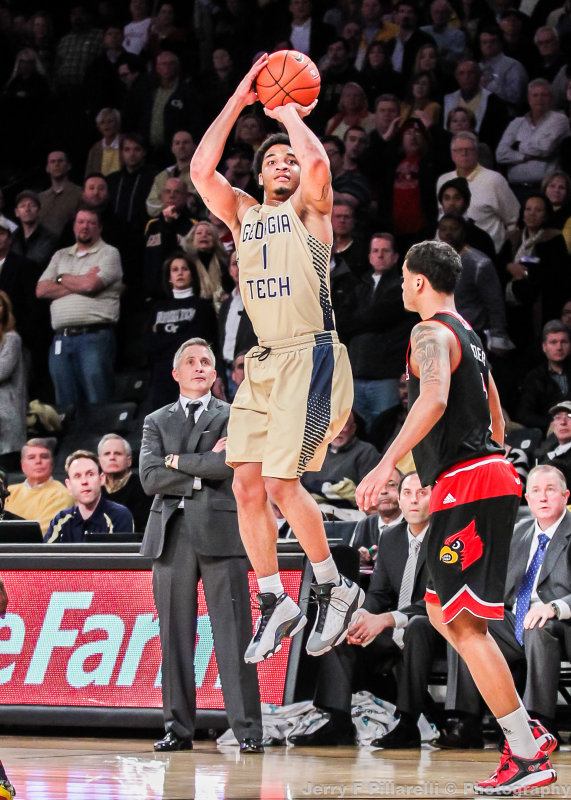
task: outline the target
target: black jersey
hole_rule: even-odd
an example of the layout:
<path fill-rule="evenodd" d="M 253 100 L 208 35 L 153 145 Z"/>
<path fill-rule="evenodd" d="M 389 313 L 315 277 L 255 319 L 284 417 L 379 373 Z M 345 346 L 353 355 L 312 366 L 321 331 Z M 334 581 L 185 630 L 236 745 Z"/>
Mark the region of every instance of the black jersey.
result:
<path fill-rule="evenodd" d="M 457 463 L 503 452 L 503 448 L 491 438 L 491 418 L 488 399 L 488 369 L 486 356 L 481 341 L 469 324 L 459 314 L 447 311 L 435 314 L 429 321 L 436 321 L 445 325 L 455 334 L 461 349 L 460 363 L 452 373 L 447 406 L 443 415 L 420 443 L 413 448 L 414 462 L 423 486 L 433 483 L 443 471 Z M 407 354 L 407 372 L 409 409 L 420 394 L 420 380 L 412 371 L 409 364 L 410 344 Z"/>

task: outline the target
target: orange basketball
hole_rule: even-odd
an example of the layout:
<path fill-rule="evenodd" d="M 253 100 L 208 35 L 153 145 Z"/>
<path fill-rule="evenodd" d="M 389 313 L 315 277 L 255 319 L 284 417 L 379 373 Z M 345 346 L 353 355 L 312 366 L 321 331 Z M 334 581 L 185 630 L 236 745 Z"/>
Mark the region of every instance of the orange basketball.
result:
<path fill-rule="evenodd" d="M 270 54 L 268 63 L 256 78 L 256 92 L 261 103 L 269 109 L 273 109 L 277 106 L 295 102 L 308 107 L 318 96 L 321 82 L 319 72 L 313 61 L 303 53 L 293 50 L 282 50 Z"/>

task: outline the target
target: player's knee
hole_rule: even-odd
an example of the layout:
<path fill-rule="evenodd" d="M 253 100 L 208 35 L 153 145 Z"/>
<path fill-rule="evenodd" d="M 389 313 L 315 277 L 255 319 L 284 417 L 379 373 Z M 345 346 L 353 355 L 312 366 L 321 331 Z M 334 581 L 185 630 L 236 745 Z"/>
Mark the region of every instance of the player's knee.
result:
<path fill-rule="evenodd" d="M 249 477 L 235 473 L 232 486 L 237 503 L 242 507 L 246 506 L 263 505 L 266 501 L 266 493 L 263 480 L 254 480 Z"/>
<path fill-rule="evenodd" d="M 265 478 L 264 482 L 267 493 L 274 503 L 283 509 L 287 504 L 288 499 L 292 496 L 292 492 L 296 491 L 299 483 L 295 481 L 277 478 Z"/>

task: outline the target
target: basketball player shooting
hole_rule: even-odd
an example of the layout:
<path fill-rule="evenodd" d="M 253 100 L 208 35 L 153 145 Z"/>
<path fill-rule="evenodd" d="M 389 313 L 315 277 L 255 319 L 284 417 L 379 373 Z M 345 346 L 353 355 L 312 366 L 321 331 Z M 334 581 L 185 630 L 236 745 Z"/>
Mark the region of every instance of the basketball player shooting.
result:
<path fill-rule="evenodd" d="M 478 794 L 507 794 L 552 783 L 557 778 L 548 756 L 556 747 L 555 737 L 536 721 L 531 721 L 518 696 L 507 663 L 487 628 L 487 620 L 503 618 L 503 597 L 509 549 L 521 493 L 521 481 L 503 454 L 504 425 L 498 393 L 488 367 L 483 345 L 468 323 L 457 314 L 454 303 L 454 289 L 462 268 L 459 256 L 447 243 L 427 241 L 413 246 L 407 253 L 403 268 L 403 298 L 406 309 L 418 312 L 422 320 L 412 329 L 407 361 L 407 375 L 410 411 L 402 428 L 380 462 L 360 483 L 356 496 L 361 509 L 373 506 L 398 461 L 412 449 L 416 467 L 423 485 L 434 484 L 430 502 L 430 522 L 426 560 L 430 576 L 425 597 L 430 622 L 464 659 L 480 692 L 504 733 L 506 742 L 498 770 L 474 787 Z"/>
<path fill-rule="evenodd" d="M 316 623 L 307 642 L 307 653 L 317 656 L 344 640 L 353 614 L 362 603 L 365 595 L 355 583 L 339 575 L 329 549 L 318 505 L 299 483 L 304 470 L 320 470 L 329 442 L 340 432 L 350 412 L 353 396 L 351 371 L 345 347 L 338 342 L 329 292 L 329 267 L 332 238 L 331 215 L 333 197 L 328 157 L 318 139 L 302 120 L 314 107 L 290 103 L 264 112 L 281 123 L 288 133 L 270 136 L 256 152 L 255 171 L 264 190 L 263 204 L 234 187 L 216 170 L 227 139 L 242 109 L 258 100 L 252 85 L 269 60 L 265 54 L 254 64 L 200 142 L 191 163 L 191 177 L 206 205 L 231 228 L 238 253 L 242 300 L 260 343 L 245 358 L 245 376 L 232 405 L 228 430 L 227 461 L 234 469 L 234 486 L 241 537 L 258 579 L 260 613 L 255 634 L 243 657 L 251 664 L 267 658 L 279 650 L 283 638 L 299 632 L 308 621 L 296 603 L 283 590 L 276 553 L 277 526 L 268 498 L 279 506 L 310 560 L 317 582 L 311 587 L 318 604 Z"/>

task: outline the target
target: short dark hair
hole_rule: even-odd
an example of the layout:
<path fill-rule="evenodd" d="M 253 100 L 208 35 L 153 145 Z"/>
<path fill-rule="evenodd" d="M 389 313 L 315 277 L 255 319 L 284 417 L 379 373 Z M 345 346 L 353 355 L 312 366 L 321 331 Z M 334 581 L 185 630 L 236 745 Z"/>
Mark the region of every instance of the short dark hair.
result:
<path fill-rule="evenodd" d="M 147 148 L 144 137 L 140 133 L 136 132 L 128 132 L 120 135 L 120 140 L 119 144 L 121 150 L 126 141 L 130 141 L 134 142 L 144 149 L 146 153 Z"/>
<path fill-rule="evenodd" d="M 370 236 L 369 243 L 369 248 L 374 239 L 384 239 L 390 242 L 392 248 L 395 253 L 397 252 L 396 245 L 396 241 L 394 236 L 392 233 L 384 232 L 375 232 Z"/>
<path fill-rule="evenodd" d="M 343 136 L 343 141 L 345 142 L 347 137 L 349 133 L 353 131 L 357 131 L 364 134 L 366 136 L 368 135 L 367 134 L 365 130 L 362 126 L 358 125 L 352 125 L 348 127 Z"/>
<path fill-rule="evenodd" d="M 405 261 L 408 271 L 425 276 L 435 291 L 447 294 L 453 293 L 462 270 L 462 265 L 460 257 L 450 245 L 440 241 L 432 240 L 420 242 L 414 245 L 409 249 L 405 257 Z"/>
<path fill-rule="evenodd" d="M 458 214 L 446 213 L 439 218 L 438 223 L 438 228 L 443 220 L 444 221 L 451 220 L 458 223 L 460 226 L 464 235 L 466 234 L 467 227 L 467 223 L 464 217 Z"/>
<path fill-rule="evenodd" d="M 257 177 L 261 173 L 262 165 L 264 157 L 269 148 L 278 144 L 286 145 L 291 147 L 290 137 L 284 133 L 277 133 L 268 137 L 260 146 L 255 153 L 253 167 L 254 173 Z"/>
<path fill-rule="evenodd" d="M 102 473 L 101 466 L 97 455 L 91 451 L 87 450 L 76 450 L 71 453 L 66 459 L 65 464 L 65 473 L 69 478 L 69 469 L 72 463 L 76 460 L 82 458 L 88 459 L 93 461 L 96 465 L 100 474 Z"/>
<path fill-rule="evenodd" d="M 542 342 L 546 341 L 548 335 L 552 334 L 565 333 L 569 336 L 569 331 L 562 322 L 558 319 L 554 319 L 545 323 L 542 330 Z"/>
<path fill-rule="evenodd" d="M 411 470 L 403 474 L 399 472 L 401 476 L 400 477 L 398 488 L 398 494 L 400 498 L 401 491 L 404 482 L 409 476 L 414 475 L 418 475 L 418 472 L 415 470 Z"/>
<path fill-rule="evenodd" d="M 81 203 L 76 212 L 74 216 L 74 223 L 76 219 L 78 214 L 78 213 L 82 212 L 89 213 L 93 214 L 97 218 L 99 226 L 102 227 L 103 225 L 102 220 L 102 216 L 101 212 L 97 209 L 89 206 L 84 203 Z"/>
<path fill-rule="evenodd" d="M 320 141 L 324 145 L 328 143 L 334 144 L 338 151 L 339 155 L 345 155 L 345 147 L 344 143 L 338 136 L 332 135 L 328 135 L 321 137 Z"/>
<path fill-rule="evenodd" d="M 98 172 L 94 171 L 87 174 L 84 179 L 83 184 L 84 188 L 87 181 L 93 178 L 97 178 L 101 179 L 107 183 L 106 177 L 105 176 L 102 172 Z"/>

